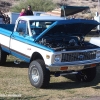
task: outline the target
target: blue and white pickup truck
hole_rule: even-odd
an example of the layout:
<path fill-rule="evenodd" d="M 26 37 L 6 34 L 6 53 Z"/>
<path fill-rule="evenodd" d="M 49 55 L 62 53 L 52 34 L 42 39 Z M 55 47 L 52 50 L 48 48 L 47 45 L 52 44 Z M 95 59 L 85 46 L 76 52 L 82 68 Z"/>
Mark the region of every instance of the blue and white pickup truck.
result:
<path fill-rule="evenodd" d="M 52 74 L 56 76 L 70 74 L 76 74 L 77 79 L 81 81 L 89 82 L 93 80 L 95 78 L 96 74 L 96 68 L 100 62 L 100 47 L 94 45 L 86 41 L 85 40 L 84 38 L 86 35 L 88 33 L 95 27 L 100 23 L 97 22 L 92 20 L 78 19 L 74 19 L 66 20 L 65 18 L 49 16 L 22 16 L 17 19 L 15 26 L 11 24 L 7 25 L 1 24 L 0 27 L 0 65 L 1 65 L 5 64 L 7 55 L 12 55 L 25 61 L 29 63 L 29 69 L 28 73 L 30 82 L 34 87 L 39 88 L 44 88 L 48 86 L 50 79 L 50 75 Z"/>

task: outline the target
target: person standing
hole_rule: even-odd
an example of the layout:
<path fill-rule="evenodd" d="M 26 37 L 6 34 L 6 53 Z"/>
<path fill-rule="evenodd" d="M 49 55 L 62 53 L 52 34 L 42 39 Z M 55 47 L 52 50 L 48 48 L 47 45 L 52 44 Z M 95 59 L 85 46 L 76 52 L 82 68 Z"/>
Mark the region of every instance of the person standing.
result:
<path fill-rule="evenodd" d="M 6 14 L 5 20 L 5 24 L 10 24 L 10 17 L 7 15 Z"/>
<path fill-rule="evenodd" d="M 0 13 L 0 24 L 4 24 L 4 19 L 5 21 L 3 14 L 1 10 Z"/>
<path fill-rule="evenodd" d="M 32 15 L 33 15 L 33 13 L 31 9 L 31 6 L 29 4 L 26 11 L 26 15 L 29 15 L 27 16 Z"/>
<path fill-rule="evenodd" d="M 27 9 L 23 8 L 22 9 L 19 16 L 25 16 L 26 14 L 26 10 Z"/>

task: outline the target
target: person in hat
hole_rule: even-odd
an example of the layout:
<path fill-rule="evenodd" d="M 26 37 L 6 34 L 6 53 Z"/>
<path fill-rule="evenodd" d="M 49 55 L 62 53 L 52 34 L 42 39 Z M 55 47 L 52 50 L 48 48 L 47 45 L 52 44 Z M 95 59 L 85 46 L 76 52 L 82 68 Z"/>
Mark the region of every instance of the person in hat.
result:
<path fill-rule="evenodd" d="M 26 15 L 29 15 L 27 16 L 32 15 L 33 15 L 33 13 L 31 9 L 31 6 L 29 4 L 26 11 Z"/>

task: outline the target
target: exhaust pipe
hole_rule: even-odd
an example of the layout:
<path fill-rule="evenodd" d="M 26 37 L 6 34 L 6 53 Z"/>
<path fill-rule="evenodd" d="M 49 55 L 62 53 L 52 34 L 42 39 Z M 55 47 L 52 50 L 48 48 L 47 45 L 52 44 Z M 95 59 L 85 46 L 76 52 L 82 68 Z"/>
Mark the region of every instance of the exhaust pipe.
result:
<path fill-rule="evenodd" d="M 70 74 L 77 74 L 79 72 L 69 72 L 71 73 L 67 72 L 69 73 L 65 72 L 67 73 L 61 72 L 63 73 L 57 72 L 53 75 L 55 75 L 55 77 L 62 76 Z"/>
<path fill-rule="evenodd" d="M 72 72 L 70 73 L 62 73 L 59 75 L 64 75 L 73 74 L 77 74 L 79 72 Z"/>

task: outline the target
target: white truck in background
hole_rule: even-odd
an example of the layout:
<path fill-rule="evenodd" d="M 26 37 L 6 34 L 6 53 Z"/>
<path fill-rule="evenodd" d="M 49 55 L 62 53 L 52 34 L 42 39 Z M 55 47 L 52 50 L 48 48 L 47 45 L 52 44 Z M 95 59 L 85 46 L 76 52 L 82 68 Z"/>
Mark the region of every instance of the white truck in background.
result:
<path fill-rule="evenodd" d="M 16 21 L 19 16 L 20 13 L 10 12 L 6 13 L 4 13 L 10 17 L 10 24 L 15 24 Z"/>
<path fill-rule="evenodd" d="M 5 23 L 3 22 L 3 18 L 0 18 L 0 24 L 1 24 Z"/>
<path fill-rule="evenodd" d="M 15 24 L 16 21 L 19 16 L 20 13 L 13 12 L 4 13 L 10 17 L 10 24 Z M 34 16 L 41 16 L 39 15 L 46 12 L 37 11 L 35 11 L 33 12 Z"/>
<path fill-rule="evenodd" d="M 93 37 L 90 39 L 90 43 L 91 43 L 100 47 L 100 36 L 98 37 Z M 95 20 L 100 23 L 100 15 L 99 15 L 97 11 L 95 17 L 94 15 L 94 20 Z M 98 28 L 96 29 L 99 34 L 100 34 L 100 24 L 96 27 Z"/>
<path fill-rule="evenodd" d="M 97 11 L 94 17 L 94 21 L 95 20 L 100 23 L 100 15 L 98 13 Z M 96 30 L 99 32 L 100 32 L 100 25 L 98 25 Z"/>

